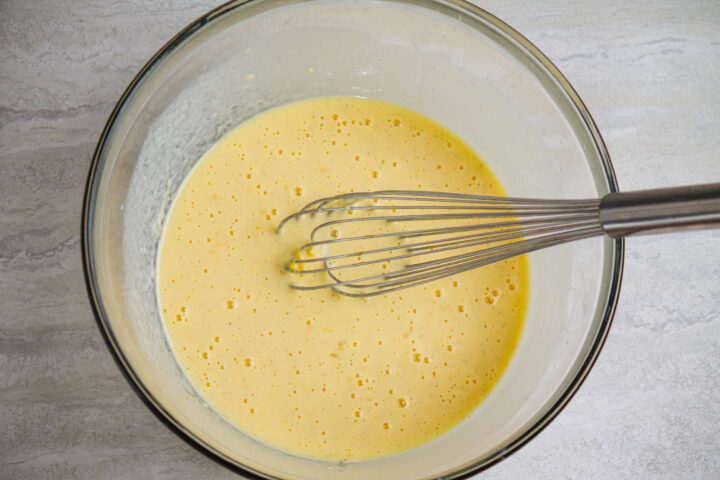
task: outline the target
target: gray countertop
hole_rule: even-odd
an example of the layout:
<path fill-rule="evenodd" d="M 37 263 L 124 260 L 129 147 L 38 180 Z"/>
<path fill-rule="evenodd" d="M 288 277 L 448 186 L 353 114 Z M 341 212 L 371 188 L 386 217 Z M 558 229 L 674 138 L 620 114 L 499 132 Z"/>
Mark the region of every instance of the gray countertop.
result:
<path fill-rule="evenodd" d="M 1 0 L 0 5 L 0 439 L 0 479 L 239 478 L 185 444 L 157 420 L 132 391 L 112 359 L 95 324 L 85 288 L 80 251 L 80 214 L 86 175 L 98 136 L 116 101 L 143 63 L 177 31 L 214 5 L 211 1 Z M 548 428 L 519 452 L 477 477 L 490 479 L 541 478 L 720 478 L 720 230 L 628 239 L 622 292 L 614 324 L 597 364 L 571 403 Z M 555 0 L 541 6 L 532 1 L 489 0 L 481 5 L 521 31 L 554 61 L 579 92 L 603 132 L 622 190 L 720 181 L 720 4 L 716 1 L 615 1 L 579 2 Z"/>

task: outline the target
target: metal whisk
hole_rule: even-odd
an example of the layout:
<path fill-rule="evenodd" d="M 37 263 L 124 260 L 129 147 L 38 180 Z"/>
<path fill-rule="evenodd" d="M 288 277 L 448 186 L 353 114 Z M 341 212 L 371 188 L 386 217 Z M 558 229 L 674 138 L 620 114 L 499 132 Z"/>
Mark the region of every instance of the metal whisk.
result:
<path fill-rule="evenodd" d="M 604 234 L 616 238 L 633 234 L 715 227 L 720 226 L 720 183 L 713 184 L 609 194 L 600 199 L 570 200 L 549 200 L 401 190 L 343 194 L 314 201 L 279 223 L 279 231 L 292 220 L 310 229 L 310 242 L 301 246 L 286 269 L 294 275 L 291 287 L 303 290 L 331 288 L 345 295 L 362 297 L 383 294 L 419 285 L 540 249 Z"/>

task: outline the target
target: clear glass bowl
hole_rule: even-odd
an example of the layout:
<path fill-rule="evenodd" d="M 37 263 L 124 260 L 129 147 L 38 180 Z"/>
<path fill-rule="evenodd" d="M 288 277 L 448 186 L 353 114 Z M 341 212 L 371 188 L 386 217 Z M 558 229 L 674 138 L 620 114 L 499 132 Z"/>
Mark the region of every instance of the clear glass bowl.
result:
<path fill-rule="evenodd" d="M 179 436 L 234 469 L 269 479 L 394 479 L 460 478 L 499 461 L 528 441 L 562 409 L 587 374 L 607 335 L 619 290 L 623 253 L 622 240 L 592 239 L 531 254 L 531 295 L 525 331 L 510 366 L 493 392 L 468 419 L 444 435 L 412 451 L 370 461 L 337 463 L 301 458 L 268 447 L 243 434 L 205 404 L 176 363 L 159 314 L 155 280 L 157 248 L 167 210 L 179 186 L 196 161 L 231 128 L 259 112 L 286 102 L 314 96 L 337 95 L 367 96 L 400 104 L 433 118 L 460 136 L 486 160 L 512 196 L 563 198 L 597 197 L 617 189 L 607 152 L 592 119 L 571 86 L 545 56 L 518 33 L 488 13 L 461 1 L 258 0 L 229 3 L 205 15 L 176 36 L 143 68 L 118 103 L 99 142 L 89 176 L 83 215 L 83 245 L 87 280 L 98 321 L 110 347 L 138 394 Z"/>

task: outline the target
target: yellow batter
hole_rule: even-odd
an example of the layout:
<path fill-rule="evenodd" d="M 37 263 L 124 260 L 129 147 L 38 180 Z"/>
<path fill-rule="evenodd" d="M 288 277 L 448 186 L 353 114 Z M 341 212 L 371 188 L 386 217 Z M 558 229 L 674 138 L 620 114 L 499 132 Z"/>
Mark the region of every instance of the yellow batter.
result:
<path fill-rule="evenodd" d="M 169 215 L 160 251 L 158 272 L 159 298 L 169 337 L 179 360 L 192 382 L 214 408 L 245 432 L 268 445 L 300 455 L 331 460 L 360 460 L 401 452 L 433 439 L 464 419 L 493 388 L 506 367 L 521 333 L 528 295 L 528 267 L 524 256 L 419 287 L 367 299 L 349 298 L 327 290 L 302 292 L 288 288 L 289 276 L 282 270 L 301 241 L 292 235 L 278 235 L 275 230 L 280 220 L 316 198 L 348 192 L 390 189 L 417 189 L 499 195 L 506 193 L 488 167 L 456 136 L 423 116 L 393 104 L 352 97 L 314 98 L 285 105 L 257 116 L 231 132 L 200 161 L 181 190 Z"/>

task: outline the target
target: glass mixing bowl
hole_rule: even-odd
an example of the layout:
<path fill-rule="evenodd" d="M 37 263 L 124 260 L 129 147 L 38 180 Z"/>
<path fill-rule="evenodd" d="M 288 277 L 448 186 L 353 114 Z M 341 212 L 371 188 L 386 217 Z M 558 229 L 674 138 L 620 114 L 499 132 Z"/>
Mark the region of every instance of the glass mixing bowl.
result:
<path fill-rule="evenodd" d="M 119 101 L 100 139 L 89 175 L 83 215 L 83 248 L 88 286 L 101 330 L 130 382 L 152 410 L 188 442 L 230 467 L 265 479 L 451 479 L 469 475 L 507 456 L 532 438 L 562 409 L 589 371 L 607 335 L 619 290 L 623 255 L 622 240 L 591 239 L 530 254 L 531 291 L 525 329 L 510 366 L 493 392 L 465 421 L 433 441 L 401 454 L 360 462 L 326 462 L 290 455 L 253 440 L 212 410 L 190 384 L 174 357 L 160 317 L 156 292 L 156 262 L 158 243 L 170 203 L 194 163 L 232 127 L 262 111 L 301 98 L 334 95 L 366 96 L 406 106 L 437 121 L 461 137 L 485 159 L 512 196 L 565 198 L 597 197 L 616 190 L 616 182 L 605 147 L 591 117 L 568 82 L 540 51 L 506 24 L 486 12 L 460 0 L 380 1 L 337 0 L 257 0 L 231 2 L 203 16 L 171 40 L 141 71 Z"/>

